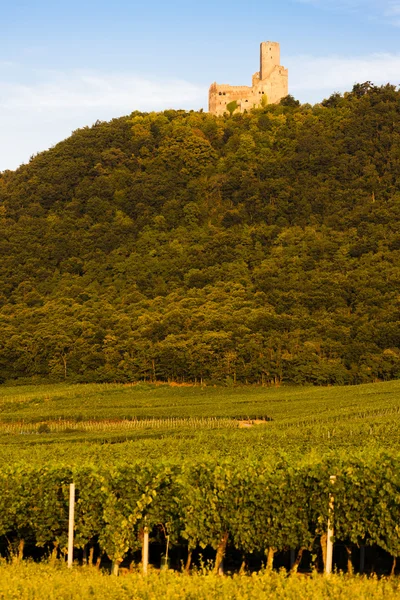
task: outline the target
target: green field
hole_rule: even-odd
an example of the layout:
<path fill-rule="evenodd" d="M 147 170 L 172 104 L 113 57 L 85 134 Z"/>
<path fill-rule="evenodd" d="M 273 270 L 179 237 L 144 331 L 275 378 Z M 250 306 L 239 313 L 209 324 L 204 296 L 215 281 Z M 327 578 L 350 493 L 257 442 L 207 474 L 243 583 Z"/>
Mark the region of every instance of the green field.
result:
<path fill-rule="evenodd" d="M 286 387 L 274 388 L 252 387 L 197 387 L 193 386 L 94 384 L 80 385 L 0 386 L 0 459 L 7 462 L 85 463 L 96 459 L 121 461 L 168 459 L 174 461 L 202 456 L 229 457 L 262 457 L 273 452 L 301 454 L 312 452 L 325 453 L 336 449 L 374 447 L 394 449 L 400 447 L 400 381 L 344 387 Z M 272 419 L 262 424 L 239 428 L 240 419 L 257 417 Z"/>

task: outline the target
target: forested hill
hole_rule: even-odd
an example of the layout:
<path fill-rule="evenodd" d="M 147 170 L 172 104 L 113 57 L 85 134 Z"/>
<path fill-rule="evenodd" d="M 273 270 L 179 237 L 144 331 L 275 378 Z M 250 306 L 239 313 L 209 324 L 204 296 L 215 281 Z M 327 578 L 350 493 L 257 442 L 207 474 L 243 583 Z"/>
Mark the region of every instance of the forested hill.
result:
<path fill-rule="evenodd" d="M 72 136 L 13 172 L 0 174 L 0 379 L 31 377 L 82 381 L 197 380 L 233 382 L 356 383 L 400 377 L 400 92 L 391 86 L 377 88 L 364 83 L 343 96 L 336 94 L 315 107 L 288 102 L 221 119 L 201 112 L 168 111 L 148 114 L 138 113 L 74 132 Z"/>

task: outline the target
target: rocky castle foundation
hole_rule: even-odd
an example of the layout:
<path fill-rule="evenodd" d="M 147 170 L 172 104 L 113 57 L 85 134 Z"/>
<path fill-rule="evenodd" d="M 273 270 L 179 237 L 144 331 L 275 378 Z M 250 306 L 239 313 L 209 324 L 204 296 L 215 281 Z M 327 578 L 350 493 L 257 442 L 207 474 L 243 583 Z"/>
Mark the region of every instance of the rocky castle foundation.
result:
<path fill-rule="evenodd" d="M 260 71 L 255 73 L 252 78 L 252 86 L 233 86 L 222 84 L 213 83 L 210 87 L 209 94 L 209 112 L 216 115 L 222 115 L 229 112 L 244 112 L 250 109 L 267 104 L 277 103 L 284 97 L 288 95 L 288 70 L 280 65 L 280 43 L 267 41 L 260 44 Z"/>

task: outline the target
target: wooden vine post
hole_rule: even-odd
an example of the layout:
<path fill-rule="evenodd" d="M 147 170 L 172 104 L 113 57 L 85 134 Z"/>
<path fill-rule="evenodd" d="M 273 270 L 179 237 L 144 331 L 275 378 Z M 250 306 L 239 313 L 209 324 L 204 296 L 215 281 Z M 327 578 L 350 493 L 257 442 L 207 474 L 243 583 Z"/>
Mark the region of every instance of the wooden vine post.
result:
<path fill-rule="evenodd" d="M 329 498 L 329 513 L 327 526 L 326 545 L 326 555 L 325 570 L 325 574 L 328 575 L 332 572 L 333 558 L 333 542 L 334 530 L 333 526 L 334 506 L 334 497 L 331 491 Z M 336 481 L 336 476 L 330 476 L 330 482 L 332 486 Z"/>
<path fill-rule="evenodd" d="M 75 498 L 75 484 L 71 482 L 70 487 L 69 514 L 68 542 L 68 567 L 71 568 L 73 564 L 73 554 L 74 532 L 74 520 Z"/>
<path fill-rule="evenodd" d="M 143 532 L 143 536 L 142 557 L 142 561 L 143 575 L 147 575 L 148 571 L 149 548 L 149 530 L 147 525 L 145 525 Z"/>

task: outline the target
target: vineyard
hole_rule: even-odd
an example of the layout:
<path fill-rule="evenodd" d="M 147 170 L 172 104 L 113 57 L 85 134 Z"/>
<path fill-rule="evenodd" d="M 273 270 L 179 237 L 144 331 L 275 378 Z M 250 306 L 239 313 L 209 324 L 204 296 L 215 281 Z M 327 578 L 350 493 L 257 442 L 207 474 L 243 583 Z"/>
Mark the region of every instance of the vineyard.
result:
<path fill-rule="evenodd" d="M 69 483 L 74 482 L 77 489 L 75 532 L 75 548 L 93 557 L 93 552 L 119 566 L 128 556 L 132 562 L 141 548 L 144 528 L 149 528 L 153 540 L 159 547 L 167 543 L 190 567 L 191 553 L 197 549 L 215 549 L 217 570 L 229 546 L 242 556 L 244 565 L 252 554 L 267 555 L 267 563 L 272 569 L 275 552 L 283 554 L 291 549 L 297 549 L 297 567 L 304 551 L 313 552 L 320 545 L 324 562 L 323 551 L 329 513 L 329 497 L 334 493 L 334 516 L 335 539 L 347 546 L 348 570 L 352 571 L 352 552 L 361 546 L 377 546 L 395 558 L 400 555 L 399 516 L 400 454 L 370 451 L 349 457 L 346 453 L 333 453 L 322 460 L 309 457 L 301 461 L 282 458 L 278 461 L 244 461 L 238 464 L 231 460 L 181 464 L 163 463 L 109 466 L 23 468 L 16 466 L 1 471 L 1 490 L 0 532 L 22 557 L 25 543 L 65 555 L 67 544 Z M 336 477 L 334 486 L 329 478 L 333 472 Z"/>
<path fill-rule="evenodd" d="M 157 568 L 167 558 L 175 569 L 199 568 L 203 560 L 211 560 L 216 569 L 223 560 L 226 569 L 233 572 L 276 567 L 303 571 L 324 569 L 328 517 L 334 524 L 334 566 L 350 573 L 361 570 L 394 573 L 400 550 L 400 448 L 398 430 L 400 415 L 400 382 L 392 382 L 354 387 L 332 388 L 235 388 L 105 384 L 2 387 L 0 406 L 1 509 L 0 514 L 1 551 L 4 556 L 65 557 L 67 546 L 69 498 L 69 483 L 76 483 L 74 559 L 79 563 L 134 570 L 141 560 L 144 528 L 150 531 L 150 563 Z M 330 498 L 334 497 L 334 514 L 329 512 Z"/>
<path fill-rule="evenodd" d="M 38 465 L 116 464 L 135 461 L 157 462 L 161 459 L 174 462 L 229 458 L 240 460 L 250 457 L 260 459 L 282 452 L 300 458 L 315 450 L 320 455 L 333 451 L 356 448 L 400 448 L 399 430 L 400 420 L 400 382 L 393 382 L 346 387 L 289 387 L 273 388 L 251 387 L 216 387 L 152 385 L 146 384 L 130 385 L 104 384 L 1 387 L 0 402 L 0 458 L 3 464 L 16 463 Z"/>

